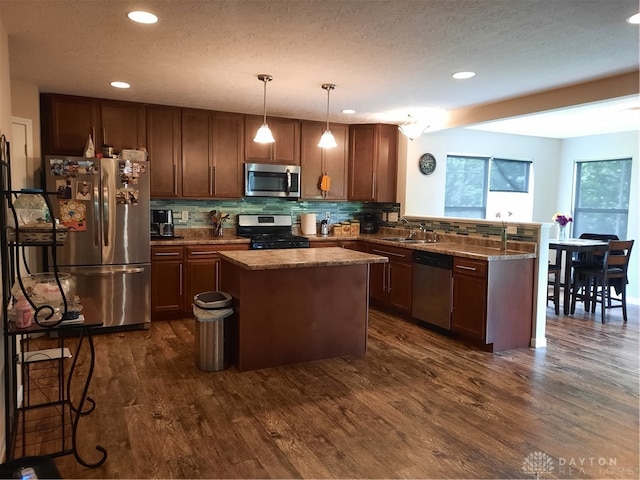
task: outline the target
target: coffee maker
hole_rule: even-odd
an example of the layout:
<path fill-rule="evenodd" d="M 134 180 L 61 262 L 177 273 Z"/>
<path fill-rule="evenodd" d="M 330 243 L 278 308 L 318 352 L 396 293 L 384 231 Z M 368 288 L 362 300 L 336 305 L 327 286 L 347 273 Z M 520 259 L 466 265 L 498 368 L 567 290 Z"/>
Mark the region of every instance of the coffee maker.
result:
<path fill-rule="evenodd" d="M 173 211 L 169 209 L 151 209 L 151 237 L 174 237 Z"/>

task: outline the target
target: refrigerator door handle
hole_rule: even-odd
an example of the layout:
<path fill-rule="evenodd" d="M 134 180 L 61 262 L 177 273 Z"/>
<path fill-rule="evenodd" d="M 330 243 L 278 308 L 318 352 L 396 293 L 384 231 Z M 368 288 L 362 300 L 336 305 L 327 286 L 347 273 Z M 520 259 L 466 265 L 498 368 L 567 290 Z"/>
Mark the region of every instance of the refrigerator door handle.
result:
<path fill-rule="evenodd" d="M 109 201 L 108 180 L 107 175 L 105 172 L 102 177 L 102 184 L 103 188 L 102 195 L 102 204 L 103 236 L 103 246 L 109 246 Z"/>
<path fill-rule="evenodd" d="M 94 213 L 93 217 L 94 223 L 94 245 L 98 246 L 100 241 L 99 216 L 98 214 L 100 205 L 99 202 L 99 187 L 96 183 L 94 186 L 93 198 L 94 202 Z"/>
<path fill-rule="evenodd" d="M 76 276 L 111 276 L 115 273 L 127 275 L 132 274 L 142 273 L 145 271 L 144 267 L 135 267 L 113 268 L 104 268 L 98 267 L 94 268 L 88 267 L 77 268 L 69 267 L 62 267 L 63 270 Z"/>

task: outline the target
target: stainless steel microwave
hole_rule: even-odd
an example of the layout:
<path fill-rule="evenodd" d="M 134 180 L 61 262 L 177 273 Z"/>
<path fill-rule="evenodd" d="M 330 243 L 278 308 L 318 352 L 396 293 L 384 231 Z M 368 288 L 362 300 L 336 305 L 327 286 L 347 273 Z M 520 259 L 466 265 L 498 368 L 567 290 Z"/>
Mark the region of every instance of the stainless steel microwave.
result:
<path fill-rule="evenodd" d="M 301 168 L 299 165 L 285 165 L 267 164 L 245 163 L 245 196 L 278 197 L 295 199 L 300 197 L 300 190 L 301 180 L 300 176 Z"/>

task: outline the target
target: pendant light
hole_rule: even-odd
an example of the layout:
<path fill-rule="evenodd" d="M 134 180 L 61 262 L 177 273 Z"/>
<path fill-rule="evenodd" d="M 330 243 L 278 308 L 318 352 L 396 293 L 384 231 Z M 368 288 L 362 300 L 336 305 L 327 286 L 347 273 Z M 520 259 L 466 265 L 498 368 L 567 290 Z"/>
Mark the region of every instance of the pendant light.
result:
<path fill-rule="evenodd" d="M 275 141 L 271 131 L 267 125 L 266 114 L 266 86 L 268 81 L 269 83 L 273 79 L 271 75 L 262 74 L 258 75 L 258 79 L 264 83 L 264 111 L 263 124 L 258 130 L 254 139 L 255 142 L 262 143 L 274 143 Z"/>
<path fill-rule="evenodd" d="M 419 122 L 417 119 L 411 117 L 409 114 L 409 121 L 398 127 L 401 133 L 411 140 L 421 136 L 430 126 Z"/>
<path fill-rule="evenodd" d="M 327 114 L 326 129 L 322 135 L 320 140 L 318 146 L 325 149 L 337 147 L 337 144 L 334 137 L 329 128 L 329 103 L 330 91 L 335 88 L 335 84 L 323 84 L 321 87 L 327 91 Z"/>

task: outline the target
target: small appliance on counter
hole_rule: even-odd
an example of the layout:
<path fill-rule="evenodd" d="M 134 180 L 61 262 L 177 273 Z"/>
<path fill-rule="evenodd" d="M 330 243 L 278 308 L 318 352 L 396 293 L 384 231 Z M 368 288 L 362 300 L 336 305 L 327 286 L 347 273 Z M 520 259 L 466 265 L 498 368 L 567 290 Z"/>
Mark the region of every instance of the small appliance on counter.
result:
<path fill-rule="evenodd" d="M 361 223 L 361 229 L 362 233 L 378 233 L 379 223 L 376 214 L 372 213 L 367 213 L 363 215 Z"/>
<path fill-rule="evenodd" d="M 151 239 L 175 238 L 175 235 L 172 210 L 168 209 L 151 209 Z"/>

